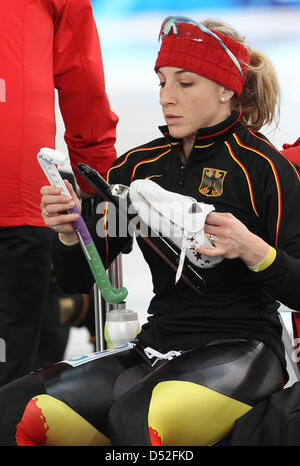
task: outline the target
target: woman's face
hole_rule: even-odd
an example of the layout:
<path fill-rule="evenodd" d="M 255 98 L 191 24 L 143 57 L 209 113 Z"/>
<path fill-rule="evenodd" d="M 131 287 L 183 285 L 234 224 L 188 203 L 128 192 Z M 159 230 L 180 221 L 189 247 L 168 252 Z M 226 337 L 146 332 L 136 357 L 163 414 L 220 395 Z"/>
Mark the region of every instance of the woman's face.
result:
<path fill-rule="evenodd" d="M 161 67 L 157 72 L 160 82 L 160 102 L 163 111 L 164 117 L 169 129 L 170 135 L 178 139 L 189 138 L 195 135 L 198 129 L 211 126 L 221 122 L 230 114 L 230 106 L 229 101 L 233 91 L 227 90 L 222 86 L 193 72 L 186 71 L 182 69 L 173 67 Z M 220 99 L 224 97 L 226 101 Z"/>

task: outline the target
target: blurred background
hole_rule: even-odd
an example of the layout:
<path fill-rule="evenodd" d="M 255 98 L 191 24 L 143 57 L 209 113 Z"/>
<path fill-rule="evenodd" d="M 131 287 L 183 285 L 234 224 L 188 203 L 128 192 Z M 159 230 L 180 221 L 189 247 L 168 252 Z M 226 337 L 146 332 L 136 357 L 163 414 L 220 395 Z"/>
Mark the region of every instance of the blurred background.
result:
<path fill-rule="evenodd" d="M 300 0 L 164 0 L 91 0 L 100 38 L 106 79 L 106 86 L 112 109 L 119 115 L 116 147 L 119 156 L 127 150 L 159 136 L 158 125 L 164 124 L 158 100 L 159 91 L 158 80 L 153 70 L 158 48 L 158 34 L 162 20 L 168 15 L 184 15 L 199 21 L 209 17 L 221 19 L 246 36 L 247 42 L 251 47 L 260 49 L 270 57 L 277 71 L 281 87 L 281 114 L 278 128 L 263 128 L 263 131 L 277 148 L 281 150 L 283 142 L 293 143 L 300 135 Z M 152 284 L 147 265 L 143 262 L 140 251 L 135 245 L 133 252 L 123 257 L 123 268 L 124 284 L 129 290 L 127 307 L 138 312 L 141 325 L 146 319 L 147 307 L 152 294 Z M 66 358 L 93 351 L 88 340 L 88 336 L 84 328 L 72 328 L 66 354 Z M 57 150 L 67 150 L 63 139 L 64 125 L 57 109 Z"/>

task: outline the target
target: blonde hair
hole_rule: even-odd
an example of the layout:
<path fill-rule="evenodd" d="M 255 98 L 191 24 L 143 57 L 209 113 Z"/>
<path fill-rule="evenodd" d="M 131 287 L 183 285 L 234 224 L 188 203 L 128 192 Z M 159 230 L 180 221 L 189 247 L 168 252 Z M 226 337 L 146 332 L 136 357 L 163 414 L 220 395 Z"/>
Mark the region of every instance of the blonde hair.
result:
<path fill-rule="evenodd" d="M 242 115 L 242 121 L 245 126 L 256 131 L 260 130 L 262 126 L 269 125 L 274 122 L 276 126 L 278 125 L 280 110 L 280 90 L 277 75 L 270 59 L 261 52 L 251 48 L 245 44 L 245 38 L 229 26 L 218 20 L 210 19 L 200 22 L 210 29 L 228 36 L 241 43 L 248 49 L 250 56 L 250 62 L 248 74 L 241 96 L 238 98 L 234 97 L 232 101 L 232 109 L 241 111 Z"/>

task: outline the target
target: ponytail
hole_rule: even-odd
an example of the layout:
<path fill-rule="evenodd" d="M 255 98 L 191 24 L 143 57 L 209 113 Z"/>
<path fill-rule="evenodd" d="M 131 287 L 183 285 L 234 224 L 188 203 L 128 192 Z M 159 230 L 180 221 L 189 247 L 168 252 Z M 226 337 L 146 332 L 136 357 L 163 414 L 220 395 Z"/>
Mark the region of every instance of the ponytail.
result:
<path fill-rule="evenodd" d="M 207 28 L 226 35 L 243 44 L 248 49 L 250 56 L 250 61 L 248 75 L 242 93 L 239 98 L 235 97 L 232 98 L 232 109 L 240 111 L 242 115 L 242 123 L 247 127 L 255 131 L 260 130 L 262 126 L 274 123 L 277 127 L 280 113 L 279 103 L 280 99 L 280 90 L 277 76 L 270 59 L 261 52 L 251 48 L 245 44 L 244 37 L 240 36 L 238 32 L 220 21 L 212 19 L 208 19 L 202 22 Z"/>
<path fill-rule="evenodd" d="M 241 111 L 242 115 L 242 121 L 245 126 L 253 130 L 258 131 L 263 125 L 269 125 L 274 122 L 278 126 L 279 112 L 279 103 L 280 93 L 278 79 L 272 64 L 270 60 L 263 54 L 259 51 L 250 49 L 250 62 L 248 75 L 241 96 L 235 100 L 234 108 Z"/>

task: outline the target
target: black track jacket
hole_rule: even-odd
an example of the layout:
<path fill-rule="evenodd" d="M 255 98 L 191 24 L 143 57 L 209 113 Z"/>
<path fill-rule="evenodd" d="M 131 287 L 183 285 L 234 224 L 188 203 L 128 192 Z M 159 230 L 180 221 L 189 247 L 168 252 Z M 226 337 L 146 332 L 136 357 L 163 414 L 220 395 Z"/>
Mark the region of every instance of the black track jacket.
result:
<path fill-rule="evenodd" d="M 174 287 L 174 271 L 157 256 L 150 247 L 139 241 L 144 256 L 149 265 L 153 279 L 154 295 L 149 307 L 149 317 L 139 336 L 141 343 L 163 352 L 192 348 L 219 338 L 243 338 L 260 340 L 273 349 L 285 367 L 284 349 L 281 339 L 281 328 L 277 311 L 280 302 L 295 310 L 300 310 L 300 178 L 296 167 L 277 151 L 263 135 L 249 130 L 242 125 L 239 113 L 233 112 L 229 118 L 215 126 L 199 130 L 191 153 L 185 166 L 181 162 L 178 151 L 181 142 L 170 137 L 166 126 L 161 128 L 162 137 L 128 152 L 115 161 L 108 173 L 108 182 L 128 185 L 135 179 L 149 178 L 168 190 L 193 197 L 202 202 L 213 204 L 217 212 L 230 212 L 246 225 L 248 229 L 277 249 L 276 259 L 265 271 L 253 272 L 239 259 L 225 260 L 212 269 L 199 269 L 206 282 L 206 291 L 201 297 L 181 281 Z M 94 281 L 79 247 L 66 247 L 57 241 L 55 253 L 55 266 L 59 282 L 67 292 L 86 292 Z M 108 239 L 108 245 L 95 234 L 95 221 L 91 231 L 104 261 L 108 252 L 108 263 L 114 258 L 128 239 Z"/>

